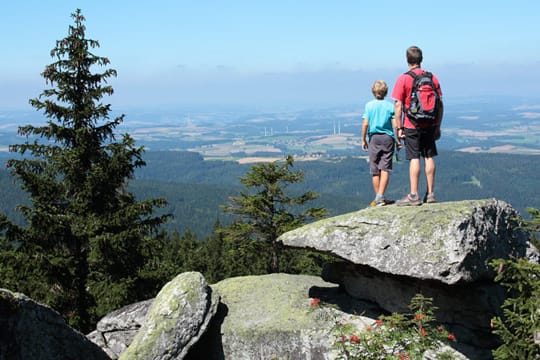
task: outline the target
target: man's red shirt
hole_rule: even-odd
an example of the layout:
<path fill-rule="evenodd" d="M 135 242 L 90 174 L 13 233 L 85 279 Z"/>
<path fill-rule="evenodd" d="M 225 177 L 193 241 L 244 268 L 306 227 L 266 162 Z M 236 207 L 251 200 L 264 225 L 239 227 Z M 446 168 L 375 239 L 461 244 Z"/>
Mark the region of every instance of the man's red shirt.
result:
<path fill-rule="evenodd" d="M 402 110 L 404 120 L 403 125 L 405 128 L 416 129 L 415 125 L 409 120 L 406 114 L 405 108 L 410 106 L 410 96 L 412 91 L 413 77 L 404 73 L 397 80 L 393 89 L 391 97 L 395 100 L 400 101 L 404 105 L 403 112 Z M 433 82 L 438 92 L 440 97 L 442 98 L 442 93 L 439 82 L 436 76 L 433 73 L 432 76 Z M 412 70 L 414 73 L 419 74 L 425 72 L 425 69 L 417 68 Z M 439 123 L 440 119 L 438 119 L 437 124 Z"/>

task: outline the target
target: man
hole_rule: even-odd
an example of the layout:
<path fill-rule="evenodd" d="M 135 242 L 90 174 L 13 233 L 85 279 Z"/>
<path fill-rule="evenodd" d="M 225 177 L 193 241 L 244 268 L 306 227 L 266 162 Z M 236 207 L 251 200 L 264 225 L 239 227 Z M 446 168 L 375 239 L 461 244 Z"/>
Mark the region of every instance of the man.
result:
<path fill-rule="evenodd" d="M 436 202 L 434 191 L 434 186 L 436 167 L 434 158 L 437 154 L 436 142 L 440 137 L 440 127 L 443 115 L 442 94 L 439 82 L 436 76 L 432 74 L 432 81 L 439 96 L 440 100 L 438 108 L 438 113 L 434 122 L 425 124 L 423 123 L 414 123 L 409 118 L 406 111 L 411 104 L 411 96 L 414 78 L 409 73 L 404 73 L 397 79 L 392 93 L 392 97 L 395 101 L 395 117 L 402 121 L 402 125 L 398 128 L 398 139 L 405 139 L 406 151 L 406 159 L 409 160 L 409 169 L 410 191 L 403 199 L 397 201 L 396 205 L 400 206 L 421 205 L 423 202 L 420 198 L 418 190 L 421 171 L 421 163 L 420 158 L 423 157 L 425 164 L 425 173 L 427 185 L 427 191 L 424 198 L 424 202 L 430 203 Z M 406 56 L 409 70 L 415 74 L 420 74 L 425 72 L 421 67 L 421 63 L 423 58 L 421 49 L 415 46 L 410 46 L 406 52 Z"/>

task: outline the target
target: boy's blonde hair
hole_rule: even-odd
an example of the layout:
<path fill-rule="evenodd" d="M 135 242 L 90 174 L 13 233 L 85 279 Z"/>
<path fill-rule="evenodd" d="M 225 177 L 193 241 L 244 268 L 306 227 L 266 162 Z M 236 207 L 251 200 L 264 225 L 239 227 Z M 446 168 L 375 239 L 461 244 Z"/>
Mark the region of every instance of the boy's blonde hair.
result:
<path fill-rule="evenodd" d="M 373 84 L 372 88 L 372 92 L 374 96 L 378 99 L 382 99 L 386 96 L 388 91 L 388 87 L 385 81 L 381 80 L 376 80 Z"/>

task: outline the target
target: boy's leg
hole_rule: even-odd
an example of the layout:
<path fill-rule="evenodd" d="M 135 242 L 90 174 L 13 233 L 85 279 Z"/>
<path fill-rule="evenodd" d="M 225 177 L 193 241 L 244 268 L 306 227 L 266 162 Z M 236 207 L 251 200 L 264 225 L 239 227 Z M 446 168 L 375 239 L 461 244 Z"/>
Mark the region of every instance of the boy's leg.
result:
<path fill-rule="evenodd" d="M 387 188 L 389 181 L 390 173 L 392 170 L 393 165 L 394 143 L 394 139 L 388 135 L 384 134 L 379 137 L 380 157 L 379 165 L 380 173 L 378 187 L 376 191 L 379 196 L 383 197 Z"/>
<path fill-rule="evenodd" d="M 373 174 L 372 177 L 372 182 L 375 195 L 379 194 L 380 181 L 381 177 L 380 174 Z"/>
<path fill-rule="evenodd" d="M 389 182 L 389 172 L 382 169 L 379 177 L 380 179 L 379 180 L 378 189 L 376 193 L 382 195 L 384 195 Z"/>

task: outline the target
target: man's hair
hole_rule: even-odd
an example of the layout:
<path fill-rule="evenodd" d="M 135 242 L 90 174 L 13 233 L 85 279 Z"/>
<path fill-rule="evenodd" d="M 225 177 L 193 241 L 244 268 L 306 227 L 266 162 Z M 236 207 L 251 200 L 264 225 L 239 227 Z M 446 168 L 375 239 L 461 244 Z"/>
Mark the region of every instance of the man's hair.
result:
<path fill-rule="evenodd" d="M 385 81 L 381 80 L 377 80 L 373 83 L 372 88 L 372 92 L 374 96 L 378 99 L 382 99 L 386 96 L 388 91 L 388 87 Z"/>
<path fill-rule="evenodd" d="M 406 50 L 407 63 L 413 65 L 420 65 L 423 59 L 422 52 L 422 51 L 419 47 L 415 46 L 411 46 Z"/>

